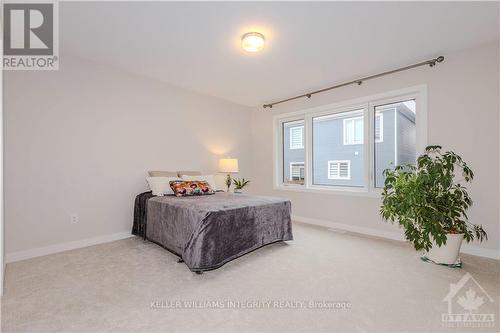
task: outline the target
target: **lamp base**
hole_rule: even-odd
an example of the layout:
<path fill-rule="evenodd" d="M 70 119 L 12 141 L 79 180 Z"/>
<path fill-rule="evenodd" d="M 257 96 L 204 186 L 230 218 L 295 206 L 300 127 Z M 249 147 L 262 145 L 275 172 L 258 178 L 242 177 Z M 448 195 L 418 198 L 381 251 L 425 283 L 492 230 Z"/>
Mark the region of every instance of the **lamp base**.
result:
<path fill-rule="evenodd" d="M 230 174 L 227 174 L 226 179 L 227 192 L 231 191 L 230 190 L 230 188 L 232 181 Z"/>

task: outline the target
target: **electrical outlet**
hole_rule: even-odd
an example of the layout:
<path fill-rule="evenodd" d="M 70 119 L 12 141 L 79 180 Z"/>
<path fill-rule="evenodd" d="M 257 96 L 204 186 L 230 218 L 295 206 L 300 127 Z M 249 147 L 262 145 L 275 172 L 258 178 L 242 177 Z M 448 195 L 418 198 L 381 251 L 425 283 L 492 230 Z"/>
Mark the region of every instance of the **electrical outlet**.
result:
<path fill-rule="evenodd" d="M 75 224 L 79 222 L 79 218 L 77 214 L 72 214 L 70 217 L 70 222 L 71 224 Z"/>

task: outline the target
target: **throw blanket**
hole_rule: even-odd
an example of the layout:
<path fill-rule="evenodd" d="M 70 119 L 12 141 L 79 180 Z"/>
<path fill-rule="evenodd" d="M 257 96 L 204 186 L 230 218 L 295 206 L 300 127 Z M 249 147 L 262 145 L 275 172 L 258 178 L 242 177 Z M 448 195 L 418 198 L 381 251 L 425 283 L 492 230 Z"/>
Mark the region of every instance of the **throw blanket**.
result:
<path fill-rule="evenodd" d="M 132 231 L 132 234 L 143 238 L 144 239 L 146 238 L 147 206 L 147 200 L 153 197 L 151 190 L 150 192 L 145 192 L 140 194 L 136 196 L 134 207 L 134 219 Z"/>
<path fill-rule="evenodd" d="M 147 199 L 147 219 L 146 238 L 181 256 L 189 268 L 193 271 L 201 271 L 215 269 L 236 258 L 263 246 L 279 241 L 293 240 L 290 214 L 291 208 L 290 201 L 278 198 L 225 193 L 218 193 L 211 195 L 184 197 L 164 196 Z"/>

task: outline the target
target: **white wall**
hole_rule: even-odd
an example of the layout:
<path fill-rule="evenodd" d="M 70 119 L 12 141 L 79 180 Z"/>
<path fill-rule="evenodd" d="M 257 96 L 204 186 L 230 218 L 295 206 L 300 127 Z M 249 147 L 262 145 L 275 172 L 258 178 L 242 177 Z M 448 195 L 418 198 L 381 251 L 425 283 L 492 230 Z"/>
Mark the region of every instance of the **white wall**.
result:
<path fill-rule="evenodd" d="M 151 169 L 216 171 L 217 158 L 229 155 L 240 159 L 240 176 L 248 176 L 250 169 L 250 130 L 251 110 L 219 99 L 204 96 L 67 55 L 61 55 L 60 71 L 21 71 L 5 73 L 5 224 L 7 256 L 21 251 L 111 234 L 130 232 L 132 224 L 133 206 L 135 195 L 148 189 L 145 182 L 146 171 Z M 80 218 L 79 224 L 70 224 L 70 216 L 75 212 Z"/>
<path fill-rule="evenodd" d="M 470 222 L 484 225 L 491 239 L 485 243 L 472 245 L 481 247 L 480 254 L 498 257 L 499 249 L 499 186 L 499 128 L 499 45 L 495 43 L 452 54 L 444 54 L 446 61 L 433 68 L 426 67 L 400 73 L 364 83 L 360 86 L 350 86 L 314 96 L 309 100 L 304 99 L 275 106 L 272 110 L 259 108 L 254 109 L 252 121 L 254 182 L 252 190 L 256 193 L 282 196 L 290 198 L 294 215 L 317 220 L 316 222 L 344 224 L 361 231 L 367 228 L 379 234 L 389 233 L 397 230 L 394 226 L 382 222 L 378 214 L 380 198 L 361 197 L 342 195 L 293 192 L 273 189 L 273 154 L 272 115 L 285 113 L 422 84 L 428 84 L 428 130 L 429 144 L 440 144 L 446 149 L 453 150 L 460 154 L 470 165 L 475 173 L 476 177 L 470 187 L 470 192 L 475 204 L 470 211 Z"/>
<path fill-rule="evenodd" d="M 5 273 L 5 268 L 6 264 L 5 262 L 4 239 L 4 191 L 3 180 L 4 172 L 3 163 L 4 159 L 3 130 L 3 69 L 0 69 L 0 296 L 3 295 L 3 285 Z M 3 41 L 4 40 L 0 39 L 0 60 L 3 65 Z M 0 27 L 0 33 L 3 37 L 3 27 Z"/>
<path fill-rule="evenodd" d="M 497 7 L 498 11 L 497 10 L 498 33 L 498 37 L 499 41 L 498 46 L 498 55 L 500 59 L 500 3 L 497 3 Z M 499 137 L 499 146 L 498 144 L 499 152 L 499 167 L 500 165 L 500 134 Z M 499 194 L 500 192 L 500 166 L 498 170 L 499 174 L 499 183 L 498 181 L 499 189 Z M 499 116 L 499 129 L 500 127 L 500 102 L 498 106 Z M 498 76 L 500 82 L 500 64 L 498 67 Z M 500 100 L 500 83 L 498 86 L 498 94 Z M 498 205 L 499 213 L 499 217 L 500 215 L 500 201 Z"/>

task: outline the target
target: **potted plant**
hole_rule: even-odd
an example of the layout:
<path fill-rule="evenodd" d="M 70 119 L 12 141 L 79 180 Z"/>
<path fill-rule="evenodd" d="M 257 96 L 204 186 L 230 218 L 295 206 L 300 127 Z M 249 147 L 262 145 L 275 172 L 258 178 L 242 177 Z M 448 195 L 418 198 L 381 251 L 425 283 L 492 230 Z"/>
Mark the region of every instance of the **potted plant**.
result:
<path fill-rule="evenodd" d="M 458 257 L 462 240 L 469 242 L 476 239 L 480 241 L 487 238 L 487 234 L 481 225 L 469 223 L 466 211 L 473 204 L 466 187 L 461 184 L 471 182 L 474 176 L 472 171 L 460 156 L 450 151 L 441 153 L 442 146 L 427 146 L 424 154 L 418 157 L 416 165 L 408 164 L 384 170 L 385 184 L 382 194 L 382 204 L 380 212 L 384 220 L 393 222 L 397 221 L 404 229 L 406 239 L 412 242 L 416 250 L 426 250 L 422 260 L 429 260 L 441 264 L 461 266 Z"/>
<path fill-rule="evenodd" d="M 241 179 L 233 179 L 233 182 L 235 186 L 235 188 L 234 192 L 237 193 L 241 193 L 243 192 L 243 188 L 249 184 L 250 182 L 250 180 L 246 180 L 243 178 Z"/>

